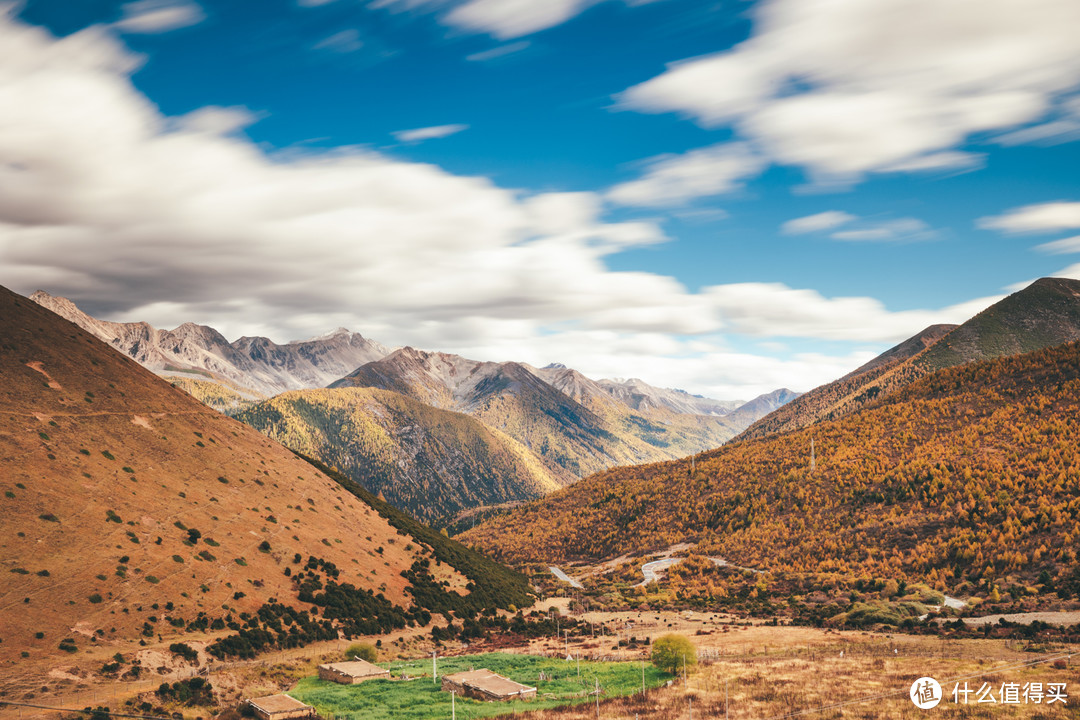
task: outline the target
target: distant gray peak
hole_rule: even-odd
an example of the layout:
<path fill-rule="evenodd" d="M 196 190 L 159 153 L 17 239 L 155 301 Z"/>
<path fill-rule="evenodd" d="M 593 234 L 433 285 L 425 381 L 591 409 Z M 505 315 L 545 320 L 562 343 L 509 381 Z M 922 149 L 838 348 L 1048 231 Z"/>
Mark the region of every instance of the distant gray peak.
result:
<path fill-rule="evenodd" d="M 339 327 L 333 330 L 305 340 L 297 340 L 289 341 L 289 345 L 315 342 L 332 339 L 341 336 L 351 336 L 355 334 L 346 328 L 342 327 Z"/>
<path fill-rule="evenodd" d="M 82 327 L 154 372 L 174 372 L 178 369 L 205 370 L 236 385 L 269 395 L 288 390 L 323 387 L 360 366 L 390 354 L 391 350 L 342 328 L 311 340 L 279 345 L 264 336 L 245 336 L 231 343 L 214 328 L 186 321 L 173 330 L 156 330 L 145 322 L 119 323 L 98 320 L 84 313 L 70 300 L 39 291 L 30 296 L 32 300 Z"/>
<path fill-rule="evenodd" d="M 566 365 L 562 363 L 554 362 L 543 367 L 542 369 L 568 369 Z"/>

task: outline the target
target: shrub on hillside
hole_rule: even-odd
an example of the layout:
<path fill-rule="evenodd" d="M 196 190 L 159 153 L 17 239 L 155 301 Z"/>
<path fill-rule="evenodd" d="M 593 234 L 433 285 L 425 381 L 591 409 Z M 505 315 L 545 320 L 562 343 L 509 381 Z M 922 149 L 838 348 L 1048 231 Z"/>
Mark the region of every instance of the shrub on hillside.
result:
<path fill-rule="evenodd" d="M 358 658 L 373 663 L 377 661 L 378 652 L 374 645 L 367 643 L 358 643 L 349 646 L 344 652 L 345 659 L 350 661 Z"/>
<path fill-rule="evenodd" d="M 185 643 L 174 643 L 169 646 L 169 651 L 181 657 L 190 662 L 196 662 L 198 658 L 198 654 L 197 651 Z"/>
<path fill-rule="evenodd" d="M 155 693 L 163 700 L 172 700 L 188 706 L 203 706 L 212 705 L 214 701 L 213 690 L 210 682 L 198 676 L 185 681 L 181 680 L 171 684 L 167 683 L 162 683 Z"/>

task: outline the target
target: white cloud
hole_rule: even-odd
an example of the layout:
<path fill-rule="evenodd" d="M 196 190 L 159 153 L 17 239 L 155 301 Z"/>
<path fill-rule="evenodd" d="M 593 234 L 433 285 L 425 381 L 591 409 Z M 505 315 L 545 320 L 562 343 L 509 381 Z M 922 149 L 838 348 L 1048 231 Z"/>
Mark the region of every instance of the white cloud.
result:
<path fill-rule="evenodd" d="M 836 240 L 847 241 L 892 242 L 923 240 L 934 237 L 936 233 L 924 222 L 916 218 L 889 218 L 883 219 L 863 218 L 841 211 L 827 211 L 820 213 L 787 221 L 780 228 L 784 234 L 802 234 L 823 232 L 843 226 L 847 228 L 830 233 L 829 237 Z"/>
<path fill-rule="evenodd" d="M 801 234 L 825 231 L 856 220 L 857 216 L 841 211 L 827 211 L 790 220 L 781 225 L 781 231 L 785 234 Z"/>
<path fill-rule="evenodd" d="M 561 24 L 574 17 L 592 4 L 594 0 L 544 0 L 540 3 L 535 0 L 470 0 L 450 11 L 443 20 L 451 26 L 476 32 L 488 33 L 501 40 L 505 40 L 523 36 Z"/>
<path fill-rule="evenodd" d="M 359 31 L 355 29 L 346 29 L 329 36 L 312 45 L 313 49 L 320 50 L 327 50 L 340 53 L 350 53 L 360 50 L 363 46 Z"/>
<path fill-rule="evenodd" d="M 470 127 L 465 124 L 449 124 L 437 126 L 396 131 L 391 134 L 400 142 L 415 143 L 430 139 L 436 139 L 446 137 L 464 131 Z"/>
<path fill-rule="evenodd" d="M 742 186 L 742 181 L 759 173 L 765 163 L 743 143 L 729 143 L 693 150 L 683 154 L 661 156 L 647 161 L 647 170 L 641 178 L 614 186 L 606 193 L 609 200 L 624 205 L 659 207 L 684 204 L 695 199 L 729 192 Z"/>
<path fill-rule="evenodd" d="M 226 135 L 238 131 L 251 125 L 261 118 L 244 107 L 229 107 L 207 106 L 176 118 L 172 124 L 176 128 L 189 132 L 198 133 L 206 133 L 212 135 Z"/>
<path fill-rule="evenodd" d="M 778 361 L 730 352 L 721 333 L 895 342 L 932 323 L 958 318 L 956 308 L 892 312 L 872 298 L 827 298 L 812 290 L 753 284 L 719 286 L 692 293 L 675 279 L 652 273 L 611 271 L 604 260 L 613 253 L 666 240 L 655 223 L 609 223 L 602 218 L 603 198 L 593 193 L 532 194 L 498 187 L 486 178 L 455 176 L 435 166 L 406 162 L 355 147 L 321 152 L 294 150 L 270 155 L 236 131 L 254 118 L 244 108 L 209 108 L 168 119 L 129 82 L 138 60 L 99 27 L 58 39 L 0 15 L 0 257 L 0 282 L 24 293 L 39 288 L 74 298 L 89 312 L 111 319 L 142 320 L 166 327 L 190 320 L 214 325 L 229 337 L 262 333 L 280 341 L 316 335 L 336 326 L 350 326 L 385 342 L 458 352 L 484 359 L 563 360 L 592 375 L 638 375 L 651 382 L 719 393 L 734 385 L 807 387 L 859 364 L 850 353 Z"/>
<path fill-rule="evenodd" d="M 705 224 L 726 219 L 730 216 L 728 212 L 719 208 L 706 208 L 688 208 L 674 209 L 670 211 L 670 215 L 684 222 L 695 224 Z"/>
<path fill-rule="evenodd" d="M 520 41 L 494 47 L 488 50 L 475 53 L 466 56 L 466 60 L 475 62 L 486 61 L 512 54 L 527 49 L 530 45 L 530 41 Z"/>
<path fill-rule="evenodd" d="M 963 322 L 1001 297 L 981 298 L 939 310 L 916 310 L 889 312 L 879 300 L 866 297 L 827 298 L 815 291 L 807 289 L 793 289 L 779 283 L 741 283 L 705 288 L 703 292 L 719 313 L 724 329 L 751 336 L 819 338 L 835 340 L 890 342 L 906 338 L 934 323 Z"/>
<path fill-rule="evenodd" d="M 1031 143 L 1036 143 L 1044 145 L 1055 145 L 1080 139 L 1080 95 L 1067 99 L 1061 106 L 1059 117 L 1048 122 L 1038 124 L 1008 133 L 996 138 L 996 142 L 1008 146 Z"/>
<path fill-rule="evenodd" d="M 123 5 L 123 18 L 113 25 L 123 33 L 144 34 L 156 34 L 194 25 L 205 19 L 205 14 L 200 6 L 189 0 L 140 0 Z"/>
<path fill-rule="evenodd" d="M 951 151 L 942 151 L 921 156 L 891 164 L 882 168 L 882 172 L 930 172 L 951 170 L 956 171 L 965 171 L 977 169 L 985 166 L 985 154 Z"/>
<path fill-rule="evenodd" d="M 975 4 L 967 0 L 766 0 L 755 7 L 754 34 L 731 50 L 671 65 L 663 74 L 621 93 L 621 106 L 645 112 L 679 112 L 710 128 L 730 123 L 780 163 L 806 167 L 818 180 L 857 179 L 870 171 L 953 169 L 976 162 L 952 151 L 976 133 L 1006 129 L 1039 120 L 1051 110 L 1057 98 L 1080 88 L 1080 56 L 1075 47 L 1075 28 L 1080 26 L 1080 5 L 1072 0 L 989 0 Z"/>
<path fill-rule="evenodd" d="M 1067 254 L 1080 252 L 1080 235 L 1071 237 L 1039 245 L 1035 249 L 1052 254 Z"/>
<path fill-rule="evenodd" d="M 997 230 L 1009 233 L 1027 233 L 1050 232 L 1080 228 L 1080 201 L 1057 201 L 1025 206 L 1011 210 L 1002 215 L 980 218 L 976 223 L 979 228 Z"/>
<path fill-rule="evenodd" d="M 503 41 L 522 37 L 560 25 L 572 19 L 591 7 L 606 0 L 373 0 L 368 7 L 383 8 L 396 12 L 405 11 L 419 12 L 440 11 L 439 23 L 465 32 L 487 34 Z M 514 45 L 504 46 L 509 49 L 501 52 L 499 48 L 469 56 L 469 59 L 487 59 L 523 49 Z M 622 0 L 632 8 L 655 0 Z"/>
<path fill-rule="evenodd" d="M 923 240 L 932 238 L 935 234 L 931 228 L 924 222 L 915 218 L 900 218 L 894 219 L 861 222 L 861 227 L 832 233 L 830 237 L 836 240 L 852 241 L 893 242 Z"/>
<path fill-rule="evenodd" d="M 1033 143 L 1051 145 L 1074 141 L 1080 138 L 1080 121 L 1069 119 L 1064 119 L 1041 124 L 1004 134 L 996 139 L 1001 144 L 1009 146 Z"/>
<path fill-rule="evenodd" d="M 1080 262 L 1067 267 L 1056 273 L 1052 276 L 1057 277 L 1080 280 Z"/>

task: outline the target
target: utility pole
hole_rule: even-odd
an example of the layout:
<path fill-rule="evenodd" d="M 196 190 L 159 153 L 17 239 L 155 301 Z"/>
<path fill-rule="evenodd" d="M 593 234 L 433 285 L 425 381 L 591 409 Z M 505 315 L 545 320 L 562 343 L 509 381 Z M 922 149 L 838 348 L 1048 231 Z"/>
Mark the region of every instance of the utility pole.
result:
<path fill-rule="evenodd" d="M 644 698 L 646 690 L 645 685 L 645 665 L 644 661 L 641 662 L 642 684 L 642 697 Z"/>
<path fill-rule="evenodd" d="M 814 440 L 815 439 L 811 438 L 811 473 L 815 472 L 816 466 L 816 461 Z"/>
<path fill-rule="evenodd" d="M 432 653 L 433 659 L 432 657 L 433 665 L 433 684 L 437 684 L 437 668 L 436 659 L 437 651 L 433 651 Z"/>
<path fill-rule="evenodd" d="M 451 690 L 452 706 L 452 720 L 456 720 L 456 716 L 455 695 L 455 691 Z"/>
<path fill-rule="evenodd" d="M 596 717 L 598 718 L 600 717 L 599 708 L 599 687 L 598 678 L 594 680 L 595 684 L 596 708 Z"/>

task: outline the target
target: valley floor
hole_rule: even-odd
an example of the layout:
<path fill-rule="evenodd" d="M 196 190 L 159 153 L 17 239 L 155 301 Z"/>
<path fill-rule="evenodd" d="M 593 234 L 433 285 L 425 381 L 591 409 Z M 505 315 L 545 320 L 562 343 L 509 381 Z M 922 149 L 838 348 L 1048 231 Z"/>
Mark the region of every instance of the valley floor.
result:
<path fill-rule="evenodd" d="M 701 664 L 687 679 L 639 696 L 601 701 L 600 717 L 615 720 L 704 717 L 749 718 L 813 717 L 828 718 L 924 718 L 907 695 L 913 680 L 925 676 L 937 678 L 945 696 L 934 717 L 1080 718 L 1080 646 L 1051 646 L 1004 640 L 943 640 L 938 637 L 766 625 L 718 613 L 633 611 L 629 612 L 588 612 L 576 617 L 592 624 L 593 637 L 533 640 L 513 647 L 502 646 L 498 637 L 468 646 L 457 644 L 439 649 L 445 655 L 483 652 L 494 649 L 561 657 L 565 655 L 640 662 L 648 657 L 648 645 L 639 641 L 672 632 L 687 635 L 698 648 Z M 196 667 L 176 664 L 137 682 L 120 682 L 93 676 L 108 652 L 102 647 L 103 658 L 82 655 L 76 660 L 23 668 L 0 680 L 1 700 L 74 708 L 102 705 L 118 708 L 123 701 L 140 693 L 147 699 L 160 683 L 192 676 Z M 288 690 L 302 677 L 311 676 L 318 663 L 339 659 L 347 642 L 337 641 L 263 656 L 253 661 L 214 664 L 202 670 L 230 707 L 240 698 Z M 975 694 L 987 682 L 996 700 L 1004 683 L 1066 684 L 1067 702 L 976 703 Z M 429 656 L 433 647 L 428 633 L 383 635 L 380 662 Z M 596 707 L 535 711 L 526 715 L 564 720 L 595 717 Z M 0 706 L 0 720 L 61 717 L 57 712 Z M 962 691 L 964 681 L 971 691 L 968 707 L 952 701 L 954 683 Z M 538 609 L 568 611 L 566 598 L 540 601 Z M 212 716 L 209 708 L 176 708 L 189 718 Z"/>

